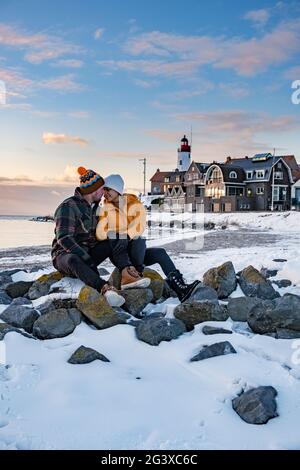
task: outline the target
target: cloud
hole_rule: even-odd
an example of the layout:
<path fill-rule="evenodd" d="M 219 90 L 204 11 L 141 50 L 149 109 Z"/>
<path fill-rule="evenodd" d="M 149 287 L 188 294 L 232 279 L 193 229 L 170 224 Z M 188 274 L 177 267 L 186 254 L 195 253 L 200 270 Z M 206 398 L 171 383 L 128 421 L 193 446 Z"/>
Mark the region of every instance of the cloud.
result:
<path fill-rule="evenodd" d="M 244 111 L 236 110 L 224 112 L 186 113 L 182 113 L 172 116 L 184 123 L 184 128 L 188 130 L 192 122 L 193 126 L 193 141 L 192 158 L 196 161 L 209 162 L 215 160 L 223 162 L 227 155 L 238 157 L 244 156 L 266 151 L 271 151 L 274 145 L 273 136 L 277 139 L 282 134 L 299 129 L 300 119 L 294 116 L 275 116 L 265 113 L 248 113 Z M 160 141 L 176 144 L 182 136 L 183 131 L 176 131 L 160 129 L 145 129 L 144 133 Z M 261 138 L 262 133 L 264 136 L 268 134 L 268 138 Z M 175 163 L 175 155 L 173 158 Z"/>
<path fill-rule="evenodd" d="M 85 63 L 81 60 L 77 59 L 62 59 L 57 62 L 53 64 L 56 67 L 76 68 L 81 68 L 84 64 Z"/>
<path fill-rule="evenodd" d="M 50 79 L 42 81 L 38 83 L 37 82 L 37 87 L 52 90 L 63 92 L 76 92 L 80 91 L 85 88 L 84 87 L 83 85 L 79 83 L 74 80 L 74 76 L 71 74 L 67 74 L 69 75 L 65 75 Z"/>
<path fill-rule="evenodd" d="M 90 117 L 90 113 L 87 111 L 73 111 L 68 113 L 67 112 L 68 116 L 78 119 L 86 119 Z"/>
<path fill-rule="evenodd" d="M 298 53 L 300 46 L 300 17 L 287 21 L 282 21 L 269 32 L 248 38 L 200 35 L 186 36 L 177 34 L 154 31 L 147 33 L 139 34 L 129 38 L 121 50 L 131 57 L 118 59 L 104 60 L 98 62 L 102 67 L 113 71 L 122 70 L 152 76 L 172 78 L 184 78 L 197 75 L 203 66 L 231 69 L 239 75 L 250 76 L 267 71 L 271 67 L 283 64 L 294 57 Z"/>
<path fill-rule="evenodd" d="M 300 80 L 300 66 L 295 66 L 286 70 L 283 74 L 284 78 L 285 78 L 292 81 L 296 80 Z"/>
<path fill-rule="evenodd" d="M 266 9 L 259 9 L 257 10 L 253 10 L 249 11 L 244 15 L 244 19 L 249 20 L 255 24 L 253 25 L 260 26 L 264 26 L 269 20 L 271 15 L 270 10 Z"/>
<path fill-rule="evenodd" d="M 15 26 L 3 23 L 0 23 L 0 45 L 25 51 L 24 59 L 33 64 L 39 64 L 45 61 L 53 60 L 68 54 L 78 54 L 83 52 L 82 47 L 68 42 L 58 36 L 50 35 L 43 33 L 32 33 L 19 29 Z"/>
<path fill-rule="evenodd" d="M 23 76 L 18 70 L 7 68 L 0 68 L 0 80 L 1 80 L 6 83 L 6 88 L 11 87 L 13 90 L 22 91 L 26 89 L 29 89 L 34 87 L 34 81 Z"/>
<path fill-rule="evenodd" d="M 159 82 L 154 80 L 149 80 L 135 79 L 134 82 L 136 85 L 142 88 L 149 89 L 147 88 L 152 88 L 158 86 Z"/>
<path fill-rule="evenodd" d="M 55 196 L 61 196 L 61 193 L 57 192 L 59 191 L 54 190 L 53 189 L 50 193 Z"/>
<path fill-rule="evenodd" d="M 24 176 L 20 175 L 22 176 L 17 176 L 12 178 L 10 177 L 0 176 L 0 182 L 3 183 L 10 183 L 14 184 L 19 183 L 29 183 L 35 181 L 33 180 L 27 176 Z"/>
<path fill-rule="evenodd" d="M 94 33 L 94 39 L 96 40 L 100 39 L 103 35 L 105 31 L 105 28 L 98 28 Z"/>
<path fill-rule="evenodd" d="M 47 145 L 54 144 L 74 144 L 84 146 L 84 145 L 88 145 L 89 142 L 85 139 L 82 138 L 78 136 L 72 136 L 65 134 L 57 134 L 48 132 L 44 132 L 43 135 L 42 140 L 43 138 L 43 143 Z"/>
<path fill-rule="evenodd" d="M 250 95 L 250 87 L 251 86 L 247 87 L 238 83 L 221 83 L 219 87 L 221 91 L 224 91 L 225 93 L 233 98 L 238 99 L 244 98 Z"/>

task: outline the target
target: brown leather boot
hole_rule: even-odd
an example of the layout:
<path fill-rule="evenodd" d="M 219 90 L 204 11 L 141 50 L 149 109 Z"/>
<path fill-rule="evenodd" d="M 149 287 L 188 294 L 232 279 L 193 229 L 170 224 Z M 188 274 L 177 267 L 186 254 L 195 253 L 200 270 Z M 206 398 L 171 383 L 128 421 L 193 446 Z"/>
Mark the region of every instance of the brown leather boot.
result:
<path fill-rule="evenodd" d="M 137 270 L 132 266 L 128 266 L 122 270 L 121 277 L 121 290 L 123 290 L 133 288 L 144 288 L 148 287 L 151 281 L 149 278 L 146 278 L 139 274 Z"/>

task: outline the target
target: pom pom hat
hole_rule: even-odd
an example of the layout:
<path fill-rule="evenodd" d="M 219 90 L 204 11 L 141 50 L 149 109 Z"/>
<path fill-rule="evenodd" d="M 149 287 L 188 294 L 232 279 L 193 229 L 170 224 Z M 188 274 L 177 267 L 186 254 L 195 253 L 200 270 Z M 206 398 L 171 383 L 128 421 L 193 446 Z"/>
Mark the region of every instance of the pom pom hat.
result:
<path fill-rule="evenodd" d="M 92 170 L 91 169 L 87 169 L 83 167 L 78 167 L 77 171 L 80 176 L 80 191 L 82 195 L 85 195 L 90 194 L 94 192 L 102 186 L 104 185 L 104 179 L 98 174 Z"/>

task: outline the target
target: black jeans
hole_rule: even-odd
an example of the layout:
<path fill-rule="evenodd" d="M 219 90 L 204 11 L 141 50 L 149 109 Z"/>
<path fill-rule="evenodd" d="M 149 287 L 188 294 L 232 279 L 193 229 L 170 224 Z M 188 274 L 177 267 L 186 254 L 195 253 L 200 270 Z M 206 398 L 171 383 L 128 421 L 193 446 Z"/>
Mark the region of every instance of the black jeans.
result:
<path fill-rule="evenodd" d="M 134 267 L 140 272 L 142 272 L 145 266 L 150 266 L 156 263 L 160 265 L 165 275 L 168 276 L 172 272 L 176 270 L 176 267 L 164 248 L 146 248 L 146 240 L 140 237 L 128 241 L 128 251 L 129 257 Z"/>
<path fill-rule="evenodd" d="M 65 275 L 78 278 L 87 285 L 99 291 L 107 283 L 100 277 L 96 267 L 106 259 L 110 258 L 117 268 L 121 270 L 132 264 L 127 253 L 127 247 L 125 247 L 121 240 L 105 240 L 97 243 L 94 247 L 89 250 L 89 253 L 93 261 L 94 268 L 82 260 L 79 256 L 72 254 L 64 253 L 58 256 L 53 262 L 55 268 L 60 272 Z"/>

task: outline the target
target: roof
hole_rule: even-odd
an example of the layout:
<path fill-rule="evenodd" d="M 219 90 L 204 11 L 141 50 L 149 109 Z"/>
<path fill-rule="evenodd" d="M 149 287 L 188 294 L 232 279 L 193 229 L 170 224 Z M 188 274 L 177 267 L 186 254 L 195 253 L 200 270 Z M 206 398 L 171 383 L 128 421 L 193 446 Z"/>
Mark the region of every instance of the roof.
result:
<path fill-rule="evenodd" d="M 221 169 L 224 178 L 224 182 L 240 183 L 244 183 L 245 177 L 245 173 L 244 169 L 239 166 L 228 165 L 224 164 L 217 164 Z M 229 173 L 233 172 L 233 171 L 237 173 L 237 178 L 231 178 Z"/>
<path fill-rule="evenodd" d="M 205 173 L 207 170 L 211 165 L 211 163 L 203 163 L 199 162 L 195 162 L 193 163 L 197 166 L 198 170 L 202 173 Z"/>
<path fill-rule="evenodd" d="M 176 177 L 180 176 L 180 181 L 183 181 L 183 178 L 186 172 L 184 171 L 175 171 L 163 172 L 157 171 L 152 177 L 150 180 L 151 182 L 164 183 L 166 177 L 169 177 L 169 182 L 176 182 Z"/>
<path fill-rule="evenodd" d="M 157 171 L 150 179 L 150 181 L 155 182 L 162 183 L 164 182 L 164 178 L 173 172 L 163 172 Z"/>
<path fill-rule="evenodd" d="M 258 154 L 252 158 L 242 157 L 244 158 L 236 158 L 228 160 L 227 161 L 224 165 L 237 166 L 243 168 L 245 171 L 267 169 L 271 169 L 274 163 L 278 161 L 281 157 L 279 156 L 275 156 L 275 158 L 271 157 L 262 157 L 262 155 L 269 155 L 267 154 Z M 257 157 L 256 159 L 254 158 Z"/>

